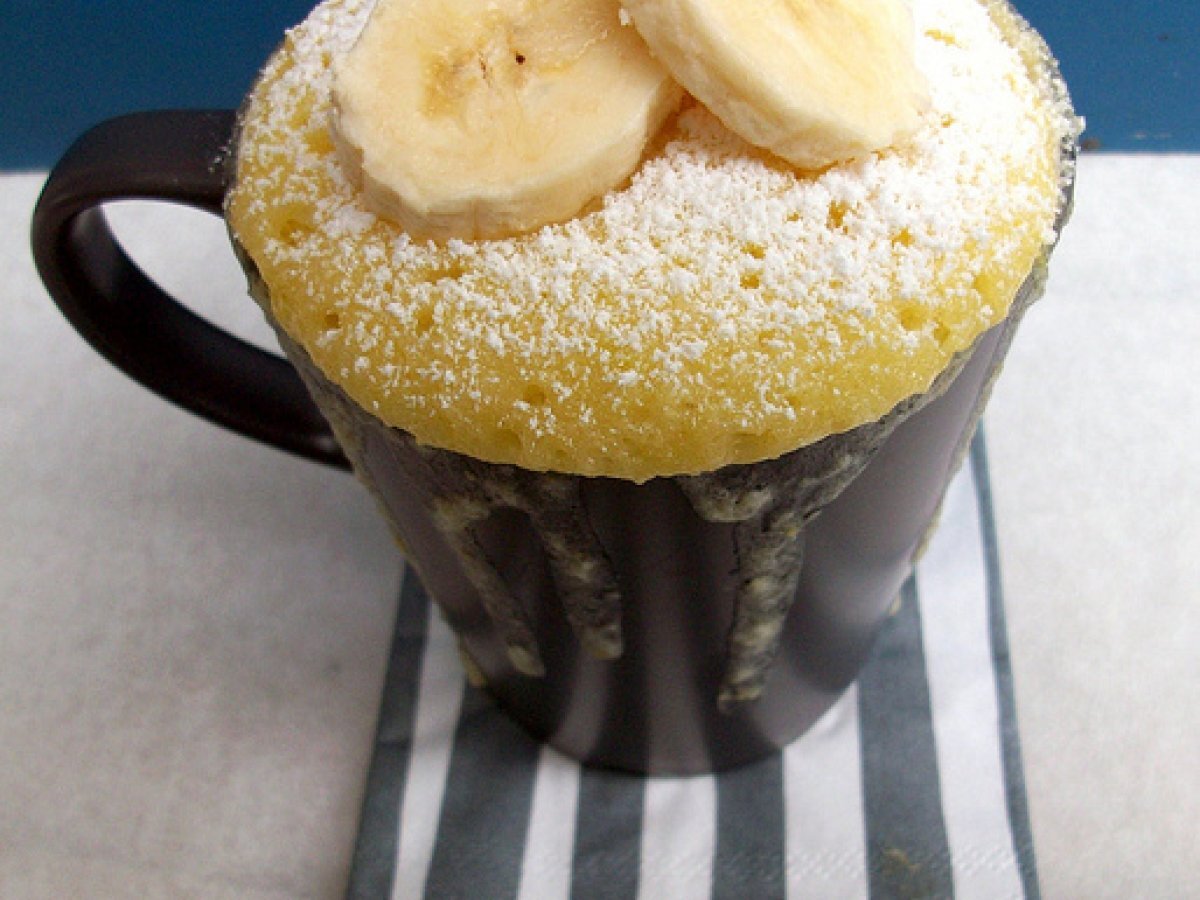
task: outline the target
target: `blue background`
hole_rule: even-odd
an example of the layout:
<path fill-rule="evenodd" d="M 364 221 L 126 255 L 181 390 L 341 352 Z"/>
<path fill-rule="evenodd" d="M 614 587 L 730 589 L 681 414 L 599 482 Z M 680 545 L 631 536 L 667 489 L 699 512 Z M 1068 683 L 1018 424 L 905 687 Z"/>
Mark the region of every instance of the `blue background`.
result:
<path fill-rule="evenodd" d="M 253 79 L 258 67 L 280 39 L 284 29 L 302 18 L 315 0 L 67 0 L 0 0 L 0 168 L 45 167 L 54 161 L 81 130 L 103 118 L 132 110 L 181 106 L 234 107 Z M 1103 149 L 1168 151 L 1200 149 L 1200 0 L 1017 0 L 1017 8 L 1043 33 L 1059 57 L 1078 109 L 1088 119 L 1086 145 Z"/>

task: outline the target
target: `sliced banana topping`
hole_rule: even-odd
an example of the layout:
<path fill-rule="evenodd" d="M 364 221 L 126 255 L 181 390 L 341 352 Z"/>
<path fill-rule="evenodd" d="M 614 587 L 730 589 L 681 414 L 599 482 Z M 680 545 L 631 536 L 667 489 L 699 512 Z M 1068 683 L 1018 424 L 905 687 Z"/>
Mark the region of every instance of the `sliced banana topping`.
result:
<path fill-rule="evenodd" d="M 801 168 L 817 169 L 894 145 L 914 131 L 928 103 L 927 86 L 914 61 L 914 25 L 905 0 L 623 0 L 626 10 L 654 53 L 682 85 L 739 136 Z"/>
<path fill-rule="evenodd" d="M 401 225 L 411 236 L 438 240 L 506 237 L 567 219 L 625 180 L 637 166 L 648 142 L 683 94 L 634 29 L 621 26 L 619 0 L 379 0 L 357 43 L 336 66 L 333 135 L 345 162 L 360 180 L 366 206 Z"/>

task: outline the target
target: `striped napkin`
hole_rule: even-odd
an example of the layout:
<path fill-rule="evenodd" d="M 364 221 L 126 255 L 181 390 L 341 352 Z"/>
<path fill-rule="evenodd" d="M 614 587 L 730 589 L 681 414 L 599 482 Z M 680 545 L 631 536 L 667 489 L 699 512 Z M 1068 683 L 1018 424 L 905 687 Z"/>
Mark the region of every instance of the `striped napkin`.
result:
<path fill-rule="evenodd" d="M 528 737 L 481 694 L 465 685 L 452 636 L 412 575 L 406 576 L 348 894 L 351 898 L 686 898 L 1035 897 L 1039 895 L 1019 750 L 985 450 L 980 436 L 947 495 L 940 526 L 859 680 L 813 729 L 786 750 L 760 763 L 718 775 L 686 778 L 643 778 L 587 769 Z"/>

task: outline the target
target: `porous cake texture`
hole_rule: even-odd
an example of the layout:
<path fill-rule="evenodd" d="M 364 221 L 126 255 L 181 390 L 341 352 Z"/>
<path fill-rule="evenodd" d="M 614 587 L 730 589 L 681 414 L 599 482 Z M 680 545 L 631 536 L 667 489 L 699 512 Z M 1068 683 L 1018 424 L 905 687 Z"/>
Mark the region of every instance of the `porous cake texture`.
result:
<path fill-rule="evenodd" d="M 1006 315 L 1018 288 L 1053 239 L 1062 179 L 1062 149 L 1079 131 L 1045 46 L 1005 5 L 969 0 L 914 0 L 917 62 L 929 81 L 933 104 L 916 136 L 901 146 L 818 172 L 798 171 L 741 141 L 699 104 L 685 100 L 628 183 L 576 218 L 503 240 L 420 242 L 366 210 L 330 139 L 332 63 L 353 44 L 372 8 L 368 0 L 327 0 L 291 33 L 268 65 L 244 111 L 229 216 L 233 233 L 262 275 L 271 316 L 355 403 L 424 444 L 527 469 L 640 480 L 768 459 L 880 418 L 900 402 L 927 389 L 955 356 Z"/>

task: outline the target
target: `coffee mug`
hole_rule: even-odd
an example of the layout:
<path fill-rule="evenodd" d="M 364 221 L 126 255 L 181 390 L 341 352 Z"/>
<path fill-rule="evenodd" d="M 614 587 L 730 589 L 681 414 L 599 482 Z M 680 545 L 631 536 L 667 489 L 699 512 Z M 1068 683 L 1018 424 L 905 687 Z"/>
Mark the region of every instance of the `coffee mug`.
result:
<path fill-rule="evenodd" d="M 821 716 L 857 676 L 935 517 L 945 488 L 960 463 L 1020 316 L 1044 286 L 1044 261 L 1030 273 L 1008 316 L 957 357 L 929 392 L 902 404 L 882 419 L 773 460 L 689 478 L 658 478 L 645 482 L 519 471 L 423 446 L 356 405 L 281 333 L 286 359 L 251 346 L 188 311 L 145 276 L 113 237 L 101 209 L 106 202 L 137 197 L 187 204 L 220 216 L 232 173 L 237 117 L 233 111 L 165 111 L 130 115 L 103 123 L 79 139 L 53 171 L 36 208 L 31 235 L 36 264 L 51 296 L 74 327 L 111 362 L 148 388 L 213 422 L 295 454 L 338 468 L 352 467 L 379 499 L 408 560 L 458 636 L 469 668 L 501 707 L 532 734 L 585 763 L 656 775 L 710 772 L 760 759 L 793 741 Z M 787 603 L 748 611 L 740 541 L 762 521 L 720 514 L 718 499 L 756 480 L 789 486 L 789 539 L 779 547 Z M 602 565 L 612 585 L 604 608 L 572 601 L 573 583 L 550 528 L 560 529 Z M 484 514 L 447 526 L 455 505 L 503 497 Z M 766 635 L 758 645 L 737 638 L 740 630 Z M 242 254 L 253 289 L 258 274 Z"/>

